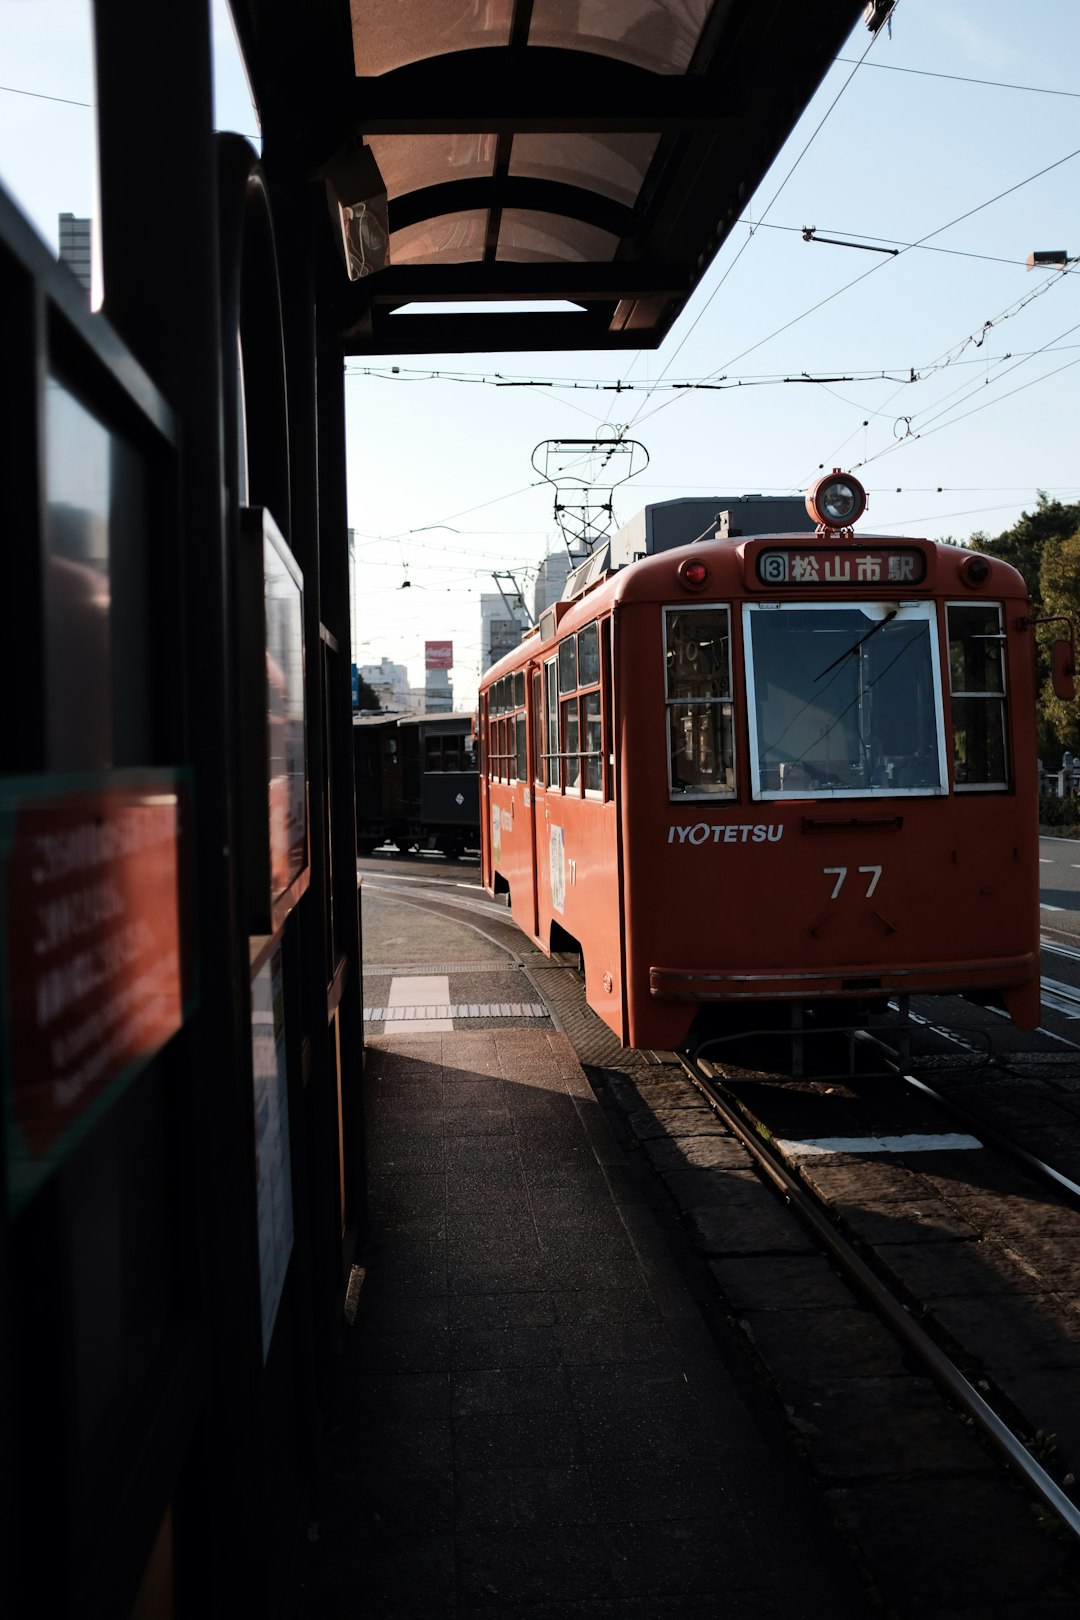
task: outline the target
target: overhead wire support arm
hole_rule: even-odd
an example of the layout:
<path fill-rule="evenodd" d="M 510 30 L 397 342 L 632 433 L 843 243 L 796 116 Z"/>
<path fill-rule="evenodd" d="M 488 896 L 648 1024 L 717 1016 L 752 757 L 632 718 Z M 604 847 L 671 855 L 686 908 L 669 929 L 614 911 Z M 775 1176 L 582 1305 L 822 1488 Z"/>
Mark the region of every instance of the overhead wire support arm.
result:
<path fill-rule="evenodd" d="M 817 234 L 815 227 L 803 227 L 802 232 L 803 241 L 835 245 L 880 253 L 892 256 L 899 256 L 900 248 L 879 246 L 874 244 L 823 237 Z"/>

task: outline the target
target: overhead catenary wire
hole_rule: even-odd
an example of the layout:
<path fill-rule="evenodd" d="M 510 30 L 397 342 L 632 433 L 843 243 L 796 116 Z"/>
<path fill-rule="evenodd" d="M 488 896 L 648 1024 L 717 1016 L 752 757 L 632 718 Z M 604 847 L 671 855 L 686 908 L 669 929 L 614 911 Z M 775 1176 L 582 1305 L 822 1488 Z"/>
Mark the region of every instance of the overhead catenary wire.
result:
<path fill-rule="evenodd" d="M 1080 356 L 1051 371 L 1020 385 L 1004 394 L 975 407 L 952 420 L 913 434 L 897 442 L 859 463 L 855 463 L 853 468 L 863 466 L 894 452 L 910 442 L 927 437 L 944 429 L 981 411 L 997 405 L 1023 391 L 1048 380 L 1052 377 L 1080 363 Z"/>
<path fill-rule="evenodd" d="M 947 74 L 931 70 L 881 63 L 870 63 L 866 65 L 874 70 L 901 73 L 959 83 L 1036 94 L 1080 99 L 1080 92 L 1057 89 L 1043 86 L 1033 86 L 953 74 Z M 835 57 L 838 64 L 856 60 L 843 57 Z"/>
<path fill-rule="evenodd" d="M 800 165 L 873 46 L 878 36 L 874 35 L 832 100 L 762 212 L 762 220 L 766 217 Z M 658 381 L 664 377 L 732 272 L 755 235 L 752 229 L 706 300 L 660 373 Z M 648 395 L 626 425 L 624 431 L 629 432 L 636 424 L 647 401 Z"/>
<path fill-rule="evenodd" d="M 893 266 L 908 252 L 988 208 L 1080 155 L 1079 147 L 1025 178 L 964 212 L 945 224 L 927 233 L 916 242 L 901 250 L 895 258 L 883 259 L 869 266 L 866 270 L 807 309 L 785 322 L 771 333 L 750 345 L 723 363 L 711 375 L 718 375 L 840 296 L 845 292 L 889 266 Z M 648 421 L 675 401 L 669 399 L 656 406 L 644 419 Z M 640 410 L 632 420 L 638 421 Z"/>
<path fill-rule="evenodd" d="M 655 392 L 694 390 L 716 392 L 739 388 L 812 383 L 824 387 L 831 381 L 843 380 L 858 383 L 893 382 L 907 386 L 948 365 L 986 365 L 981 357 L 962 359 L 959 355 L 951 360 L 939 357 L 928 364 L 906 363 L 867 367 L 839 364 L 825 368 L 831 375 L 807 373 L 794 377 L 791 367 L 776 371 L 719 378 L 689 378 L 673 379 L 656 387 Z M 373 365 L 347 371 L 347 376 L 364 376 L 377 380 L 440 383 L 468 386 L 504 386 L 489 374 L 456 372 L 442 370 L 418 371 L 408 378 L 395 376 L 402 368 L 394 367 L 392 373 Z M 609 391 L 616 385 L 601 379 L 521 378 L 513 386 L 524 388 L 534 387 L 554 391 Z M 652 385 L 623 383 L 617 385 L 622 392 L 644 391 Z M 1012 351 L 1000 358 L 1017 358 L 1026 354 L 1057 351 Z M 959 351 L 974 338 L 949 346 Z M 1005 314 L 996 317 L 987 325 L 1001 325 Z"/>

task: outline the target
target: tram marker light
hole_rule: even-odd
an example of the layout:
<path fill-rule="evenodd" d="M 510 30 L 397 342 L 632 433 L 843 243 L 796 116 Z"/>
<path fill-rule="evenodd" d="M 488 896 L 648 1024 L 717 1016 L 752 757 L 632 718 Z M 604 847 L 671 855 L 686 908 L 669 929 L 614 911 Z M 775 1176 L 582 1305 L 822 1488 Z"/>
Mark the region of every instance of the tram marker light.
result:
<path fill-rule="evenodd" d="M 707 584 L 709 577 L 709 569 L 705 563 L 697 560 L 688 560 L 681 563 L 678 570 L 679 577 L 685 588 L 696 591 L 701 589 Z"/>
<path fill-rule="evenodd" d="M 960 568 L 960 573 L 964 583 L 973 588 L 983 585 L 990 576 L 991 567 L 986 558 L 977 555 L 966 558 Z"/>

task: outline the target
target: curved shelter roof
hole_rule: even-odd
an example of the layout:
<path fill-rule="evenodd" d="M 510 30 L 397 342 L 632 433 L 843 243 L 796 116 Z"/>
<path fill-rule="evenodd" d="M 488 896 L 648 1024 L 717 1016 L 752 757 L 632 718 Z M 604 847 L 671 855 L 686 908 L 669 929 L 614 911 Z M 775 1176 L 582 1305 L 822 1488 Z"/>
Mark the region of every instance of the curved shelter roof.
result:
<path fill-rule="evenodd" d="M 346 354 L 648 347 L 658 346 L 709 265 L 865 7 L 860 0 L 507 0 L 230 0 L 263 124 L 267 150 L 287 148 L 336 195 L 367 192 L 366 251 L 348 279 L 343 252 L 326 255 L 325 284 Z M 526 300 L 556 306 L 537 313 L 500 308 Z M 327 246 L 342 235 L 331 208 Z M 447 304 L 483 304 L 482 311 L 441 308 Z"/>

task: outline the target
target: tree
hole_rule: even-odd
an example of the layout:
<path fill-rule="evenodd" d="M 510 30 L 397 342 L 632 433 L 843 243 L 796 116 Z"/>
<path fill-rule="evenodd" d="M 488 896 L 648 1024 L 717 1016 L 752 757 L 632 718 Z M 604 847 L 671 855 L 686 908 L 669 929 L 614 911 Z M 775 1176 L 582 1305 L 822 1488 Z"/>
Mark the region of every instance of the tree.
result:
<path fill-rule="evenodd" d="M 1080 503 L 1069 505 L 1049 500 L 1045 491 L 1037 491 L 1037 505 L 1034 512 L 1024 512 L 1012 528 L 993 538 L 979 531 L 971 536 L 970 547 L 1008 562 L 1022 574 L 1031 593 L 1033 610 L 1038 615 L 1042 610 L 1040 578 L 1044 548 L 1073 534 L 1080 528 Z"/>
<path fill-rule="evenodd" d="M 1040 489 L 1034 512 L 1023 512 L 1016 525 L 993 538 L 979 531 L 971 536 L 969 547 L 1008 562 L 1023 575 L 1031 597 L 1033 616 L 1037 619 L 1064 613 L 1080 626 L 1080 598 L 1068 594 L 1068 571 L 1077 569 L 1078 553 L 1064 550 L 1080 532 L 1080 505 L 1052 501 Z M 1075 707 L 1055 698 L 1050 680 L 1050 645 L 1055 637 L 1049 626 L 1045 633 L 1036 633 L 1036 673 L 1038 744 L 1039 756 L 1049 765 L 1066 748 L 1076 749 L 1078 739 Z"/>
<path fill-rule="evenodd" d="M 358 693 L 356 707 L 360 710 L 365 710 L 377 711 L 381 709 L 381 703 L 378 693 L 358 674 Z"/>
<path fill-rule="evenodd" d="M 1075 629 L 1080 626 L 1080 518 L 1073 532 L 1066 538 L 1046 544 L 1043 549 L 1040 578 L 1041 618 L 1066 617 Z M 1040 745 L 1046 730 L 1048 742 L 1052 737 L 1056 756 L 1066 749 L 1080 753 L 1080 710 L 1075 700 L 1068 702 L 1055 696 L 1048 670 L 1043 675 L 1040 697 Z M 1041 659 L 1048 664 L 1050 642 L 1070 633 L 1068 624 L 1048 625 L 1040 638 Z"/>

